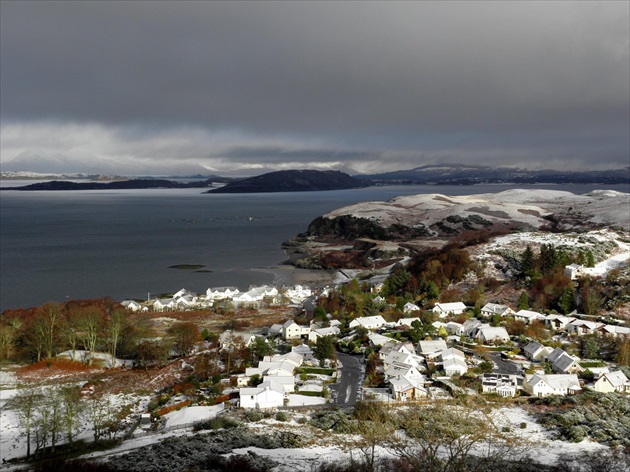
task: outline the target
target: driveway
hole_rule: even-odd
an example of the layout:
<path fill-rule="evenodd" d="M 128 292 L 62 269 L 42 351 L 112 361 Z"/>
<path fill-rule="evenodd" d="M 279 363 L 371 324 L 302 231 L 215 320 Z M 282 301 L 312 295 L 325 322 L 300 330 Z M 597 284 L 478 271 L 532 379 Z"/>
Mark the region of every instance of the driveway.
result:
<path fill-rule="evenodd" d="M 337 359 L 342 365 L 338 370 L 338 378 L 336 383 L 330 387 L 337 406 L 344 407 L 352 406 L 356 403 L 359 387 L 361 387 L 364 376 L 364 366 L 362 362 L 362 356 L 350 355 L 341 353 L 337 353 Z"/>
<path fill-rule="evenodd" d="M 493 352 L 489 354 L 496 367 L 493 371 L 495 373 L 515 375 L 521 375 L 521 372 L 519 366 L 509 361 L 504 360 L 499 353 Z"/>

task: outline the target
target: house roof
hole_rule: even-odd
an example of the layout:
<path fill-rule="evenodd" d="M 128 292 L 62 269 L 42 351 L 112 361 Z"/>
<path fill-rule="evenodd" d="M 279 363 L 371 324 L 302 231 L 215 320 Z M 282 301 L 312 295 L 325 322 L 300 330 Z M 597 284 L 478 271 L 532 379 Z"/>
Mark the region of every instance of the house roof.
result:
<path fill-rule="evenodd" d="M 613 387 L 620 387 L 629 383 L 628 379 L 622 371 L 616 371 L 602 374 L 602 377 L 604 377 L 610 382 Z"/>
<path fill-rule="evenodd" d="M 435 340 L 429 340 L 419 341 L 418 345 L 418 349 L 419 353 L 424 354 L 428 354 L 446 350 L 447 348 L 446 342 L 442 339 Z"/>
<path fill-rule="evenodd" d="M 284 389 L 282 385 L 278 382 L 263 381 L 258 387 L 250 388 L 243 388 L 239 389 L 239 393 L 241 396 L 246 395 L 256 396 L 268 390 L 284 395 Z"/>
<path fill-rule="evenodd" d="M 451 369 L 456 366 L 460 367 L 466 370 L 468 368 L 466 362 L 456 357 L 451 357 L 444 360 L 443 363 L 444 370 Z"/>
<path fill-rule="evenodd" d="M 466 305 L 462 302 L 451 302 L 449 303 L 437 303 L 434 308 L 434 310 L 447 312 L 451 311 L 460 310 L 464 310 L 466 309 Z"/>
<path fill-rule="evenodd" d="M 420 309 L 418 306 L 410 302 L 408 302 L 404 305 L 403 310 L 404 311 L 406 312 L 411 311 L 419 311 Z"/>
<path fill-rule="evenodd" d="M 534 311 L 526 310 L 520 310 L 514 314 L 515 317 L 521 317 L 532 320 L 537 319 L 543 319 L 546 317 L 540 313 Z"/>
<path fill-rule="evenodd" d="M 565 372 L 572 366 L 577 363 L 576 359 L 570 356 L 566 353 L 561 354 L 552 364 L 556 369 Z"/>
<path fill-rule="evenodd" d="M 554 363 L 556 360 L 564 354 L 568 354 L 563 349 L 559 348 L 556 348 L 549 354 L 548 359 L 550 363 Z"/>
<path fill-rule="evenodd" d="M 363 326 L 370 325 L 382 325 L 387 324 L 385 320 L 380 314 L 375 316 L 363 317 L 356 318 L 350 323 L 354 326 L 358 325 Z"/>
<path fill-rule="evenodd" d="M 517 379 L 516 375 L 505 374 L 497 373 L 484 373 L 482 379 L 482 384 L 492 386 L 490 385 L 503 386 L 517 386 Z"/>
<path fill-rule="evenodd" d="M 340 334 L 340 329 L 336 326 L 330 326 L 332 327 L 321 328 L 313 330 L 315 332 L 319 335 L 322 336 L 336 336 Z"/>
<path fill-rule="evenodd" d="M 442 359 L 453 358 L 459 358 L 463 360 L 465 360 L 465 356 L 464 352 L 456 348 L 450 348 L 445 350 L 440 354 L 442 358 Z"/>
<path fill-rule="evenodd" d="M 417 377 L 421 375 L 416 366 L 398 363 L 394 363 L 387 368 L 384 373 L 387 377 Z"/>
<path fill-rule="evenodd" d="M 394 340 L 392 338 L 382 335 L 374 333 L 370 335 L 369 334 L 368 338 L 373 345 L 376 346 L 383 346 Z"/>
<path fill-rule="evenodd" d="M 527 381 L 532 387 L 541 382 L 546 383 L 551 389 L 569 390 L 567 389 L 576 390 L 581 390 L 578 377 L 574 374 L 545 374 L 537 373 L 529 377 Z"/>
<path fill-rule="evenodd" d="M 534 341 L 532 341 L 525 346 L 523 350 L 532 356 L 535 356 L 537 352 L 539 352 L 544 346 L 538 342 Z"/>
<path fill-rule="evenodd" d="M 510 308 L 510 307 L 506 305 L 499 304 L 493 303 L 486 303 L 481 309 L 482 313 L 488 311 L 494 314 L 502 314 L 511 309 Z"/>
<path fill-rule="evenodd" d="M 501 339 L 509 339 L 509 335 L 504 327 L 494 327 L 488 326 L 486 327 L 481 327 L 479 330 L 478 336 L 488 340 L 500 338 Z"/>

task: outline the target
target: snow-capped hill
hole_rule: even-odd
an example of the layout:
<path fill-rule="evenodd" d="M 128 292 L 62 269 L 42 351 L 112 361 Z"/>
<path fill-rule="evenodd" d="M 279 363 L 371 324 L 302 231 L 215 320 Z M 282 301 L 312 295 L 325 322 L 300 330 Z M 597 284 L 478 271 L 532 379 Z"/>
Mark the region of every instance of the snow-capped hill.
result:
<path fill-rule="evenodd" d="M 300 259 L 303 267 L 331 266 L 335 257 L 344 259 L 340 263 L 348 263 L 348 258 L 354 254 L 356 260 L 351 261 L 355 266 L 379 260 L 382 266 L 396 262 L 409 253 L 442 246 L 459 237 L 471 242 L 485 240 L 492 236 L 520 231 L 581 232 L 599 228 L 612 228 L 630 232 L 630 193 L 601 191 L 579 196 L 567 191 L 516 189 L 493 194 L 454 196 L 438 194 L 423 194 L 393 198 L 389 201 L 363 202 L 335 210 L 317 218 L 309 226 L 307 232 L 284 244 L 291 255 L 298 253 L 308 256 Z M 329 246 L 325 257 L 320 257 L 325 246 Z M 349 247 L 356 253 L 348 252 Z M 332 255 L 336 251 L 339 257 Z"/>

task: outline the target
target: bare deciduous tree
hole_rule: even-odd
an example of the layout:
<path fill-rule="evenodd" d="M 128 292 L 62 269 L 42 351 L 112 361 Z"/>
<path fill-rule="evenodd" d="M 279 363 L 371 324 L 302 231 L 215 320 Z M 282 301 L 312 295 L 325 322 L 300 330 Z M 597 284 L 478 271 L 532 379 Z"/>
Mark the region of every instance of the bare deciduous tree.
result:
<path fill-rule="evenodd" d="M 394 452 L 413 470 L 431 472 L 461 472 L 491 470 L 499 465 L 508 457 L 514 457 L 526 449 L 525 441 L 518 439 L 504 431 L 492 412 L 481 405 L 470 405 L 450 402 L 408 406 L 399 416 L 399 423 L 403 432 L 397 435 L 393 447 Z"/>
<path fill-rule="evenodd" d="M 27 457 L 31 456 L 31 446 L 32 434 L 34 429 L 37 416 L 37 410 L 43 398 L 42 393 L 34 388 L 26 387 L 18 390 L 17 394 L 12 398 L 8 405 L 17 412 L 19 423 L 23 433 L 26 437 L 27 447 Z"/>

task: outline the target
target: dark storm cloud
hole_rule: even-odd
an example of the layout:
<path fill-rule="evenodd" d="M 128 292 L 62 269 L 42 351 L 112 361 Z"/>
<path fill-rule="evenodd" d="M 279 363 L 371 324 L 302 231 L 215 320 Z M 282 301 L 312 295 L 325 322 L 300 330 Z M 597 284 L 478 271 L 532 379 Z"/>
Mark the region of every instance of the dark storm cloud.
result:
<path fill-rule="evenodd" d="M 2 2 L 1 47 L 2 118 L 4 126 L 37 122 L 94 124 L 111 129 L 120 152 L 139 159 L 140 147 L 156 155 L 166 154 L 156 139 L 173 152 L 168 158 L 217 159 L 238 164 L 260 160 L 262 164 L 349 160 L 394 166 L 451 153 L 453 161 L 503 154 L 504 163 L 524 164 L 569 158 L 587 165 L 595 154 L 600 164 L 627 164 L 629 152 L 629 34 L 627 2 L 189 2 Z M 177 153 L 169 140 L 183 129 L 199 130 L 200 142 L 217 146 L 203 151 L 199 145 L 177 141 Z M 234 133 L 228 144 L 215 135 Z M 133 126 L 132 136 L 125 136 L 125 127 Z"/>

